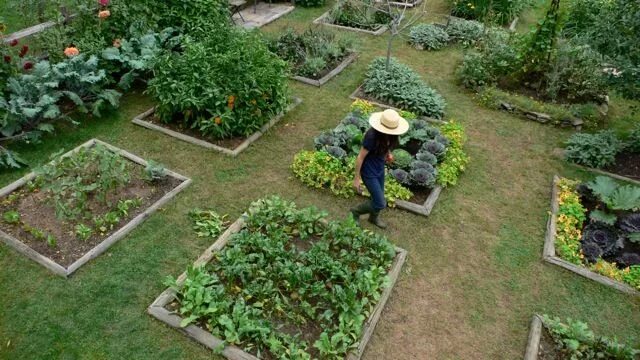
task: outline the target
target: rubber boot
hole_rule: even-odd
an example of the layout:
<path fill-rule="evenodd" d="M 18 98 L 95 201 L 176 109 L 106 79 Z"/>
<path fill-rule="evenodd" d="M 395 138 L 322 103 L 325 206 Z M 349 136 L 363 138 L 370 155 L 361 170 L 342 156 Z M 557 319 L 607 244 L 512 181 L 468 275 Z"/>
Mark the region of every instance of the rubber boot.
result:
<path fill-rule="evenodd" d="M 372 213 L 374 210 L 370 201 L 367 201 L 351 209 L 351 215 L 358 225 L 360 225 L 360 218 L 363 214 Z"/>
<path fill-rule="evenodd" d="M 382 229 L 386 229 L 387 228 L 387 224 L 383 221 L 380 218 L 380 210 L 374 210 L 370 212 L 370 215 L 368 221 L 378 227 Z"/>

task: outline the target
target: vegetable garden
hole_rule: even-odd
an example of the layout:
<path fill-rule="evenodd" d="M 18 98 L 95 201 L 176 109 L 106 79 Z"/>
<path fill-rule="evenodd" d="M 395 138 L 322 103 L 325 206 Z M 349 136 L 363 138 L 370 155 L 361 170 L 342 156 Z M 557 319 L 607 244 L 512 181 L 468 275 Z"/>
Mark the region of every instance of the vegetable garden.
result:
<path fill-rule="evenodd" d="M 457 1 L 296 0 L 293 11 L 260 29 L 244 30 L 237 10 L 250 11 L 253 3 L 230 7 L 226 0 L 167 1 L 83 0 L 29 1 L 0 0 L 0 226 L 0 280 L 4 290 L 0 320 L 0 358 L 273 359 L 504 359 L 636 359 L 640 354 L 640 255 L 638 243 L 640 107 L 637 96 L 637 3 L 631 0 Z M 355 162 L 372 112 L 395 108 L 410 125 L 386 163 L 385 197 L 391 209 L 381 213 L 390 226 L 382 231 L 351 220 L 347 214 L 358 201 L 353 185 Z M 267 3 L 255 9 L 269 12 Z"/>

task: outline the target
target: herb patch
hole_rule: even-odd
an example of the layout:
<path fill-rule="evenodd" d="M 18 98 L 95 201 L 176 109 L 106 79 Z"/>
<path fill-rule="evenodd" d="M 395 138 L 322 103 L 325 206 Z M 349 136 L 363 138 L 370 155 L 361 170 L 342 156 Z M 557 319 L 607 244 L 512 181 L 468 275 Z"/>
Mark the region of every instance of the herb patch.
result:
<path fill-rule="evenodd" d="M 325 213 L 313 208 L 298 209 L 293 203 L 272 197 L 254 202 L 247 213 L 239 219 L 178 279 L 168 278 L 166 282 L 170 287 L 148 308 L 152 315 L 187 334 L 230 359 L 295 359 L 360 357 L 372 333 L 407 253 L 395 247 L 383 236 L 361 229 L 352 220 L 327 222 Z M 294 243 L 305 243 L 304 249 Z"/>
<path fill-rule="evenodd" d="M 552 318 L 546 315 L 541 316 L 535 315 L 532 321 L 527 348 L 525 354 L 524 360 L 547 360 L 570 359 L 604 359 L 635 360 L 640 353 L 640 349 L 620 343 L 616 338 L 609 338 L 597 335 L 592 331 L 586 323 L 569 319 L 565 323 L 558 318 Z"/>
<path fill-rule="evenodd" d="M 640 187 L 631 185 L 618 183 L 609 177 L 601 176 L 592 181 L 583 183 L 566 179 L 555 178 L 552 199 L 552 211 L 547 234 L 544 253 L 546 260 L 604 284 L 634 295 L 640 295 Z"/>
<path fill-rule="evenodd" d="M 435 126 L 431 123 L 417 118 L 413 113 L 403 112 L 400 114 L 410 122 L 410 131 L 400 137 L 400 148 L 393 151 L 393 162 L 388 163 L 388 174 L 385 185 L 385 195 L 390 206 L 395 206 L 424 215 L 429 214 L 443 187 L 456 184 L 459 176 L 464 170 L 469 160 L 463 149 L 466 138 L 463 128 L 458 123 L 452 122 Z M 352 106 L 352 112 L 346 116 L 336 128 L 321 134 L 314 139 L 315 151 L 302 151 L 295 156 L 292 169 L 296 177 L 309 186 L 316 188 L 328 188 L 336 195 L 346 197 L 355 196 L 355 190 L 351 187 L 355 169 L 355 157 L 361 148 L 364 135 L 369 128 L 368 118 L 375 108 L 372 104 L 358 99 Z"/>
<path fill-rule="evenodd" d="M 154 211 L 189 184 L 191 180 L 167 170 L 156 162 L 148 162 L 97 140 L 92 140 L 57 159 L 1 190 L 0 209 L 2 216 L 0 223 L 0 237 L 9 245 L 61 275 L 67 276 L 92 258 L 98 255 L 140 223 Z"/>
<path fill-rule="evenodd" d="M 374 5 L 354 0 L 340 1 L 330 10 L 314 21 L 314 23 L 335 27 L 342 29 L 367 33 L 374 35 L 382 35 L 388 28 L 385 24 L 389 23 L 390 17 L 388 13 L 382 8 L 383 4 L 379 3 Z"/>

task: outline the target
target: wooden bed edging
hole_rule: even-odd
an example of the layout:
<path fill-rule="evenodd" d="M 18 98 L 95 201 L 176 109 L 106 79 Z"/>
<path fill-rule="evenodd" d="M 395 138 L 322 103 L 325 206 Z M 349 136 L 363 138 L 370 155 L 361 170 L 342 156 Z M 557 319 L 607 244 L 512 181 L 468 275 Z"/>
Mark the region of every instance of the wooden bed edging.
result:
<path fill-rule="evenodd" d="M 415 213 L 416 214 L 425 216 L 429 216 L 435 205 L 444 187 L 438 185 L 434 187 L 424 203 L 425 204 L 417 204 L 412 202 L 401 200 L 396 200 L 395 204 L 398 208 Z"/>
<path fill-rule="evenodd" d="M 122 227 L 98 244 L 66 268 L 47 257 L 37 252 L 21 241 L 1 230 L 0 231 L 0 239 L 8 245 L 29 258 L 41 264 L 56 274 L 64 277 L 68 277 L 83 265 L 104 252 L 115 243 L 120 240 L 149 217 L 162 206 L 191 184 L 192 180 L 184 176 L 167 169 L 165 171 L 167 175 L 181 181 L 181 183 L 158 200 L 152 204 Z M 97 139 L 92 139 L 68 152 L 60 156 L 59 158 L 69 157 L 84 148 L 90 148 L 98 144 L 104 146 L 113 152 L 133 162 L 142 166 L 147 166 L 147 161 L 133 154 Z M 35 172 L 31 172 L 13 183 L 0 189 L 0 197 L 6 196 L 24 185 L 35 177 Z"/>
<path fill-rule="evenodd" d="M 211 143 L 152 123 L 146 120 L 145 119 L 155 113 L 155 107 L 152 108 L 136 116 L 131 122 L 135 124 L 151 130 L 157 131 L 186 142 L 213 150 L 218 151 L 230 156 L 235 157 L 243 151 L 247 149 L 250 145 L 256 141 L 268 130 L 284 117 L 289 112 L 303 102 L 301 98 L 294 97 L 292 102 L 285 111 L 273 118 L 235 148 L 231 149 L 216 145 Z"/>
<path fill-rule="evenodd" d="M 175 299 L 176 293 L 173 289 L 168 288 L 159 295 L 147 309 L 148 313 L 152 316 L 170 326 L 179 330 L 201 344 L 213 350 L 218 349 L 224 342 L 210 333 L 192 324 L 185 327 L 179 327 L 183 318 L 164 308 Z M 396 256 L 388 274 L 390 281 L 388 287 L 384 289 L 378 302 L 371 314 L 364 324 L 362 336 L 356 349 L 348 353 L 345 360 L 359 360 L 365 349 L 381 316 L 384 307 L 390 296 L 407 256 L 407 251 L 395 246 Z M 240 231 L 244 225 L 247 214 L 243 214 L 193 263 L 194 267 L 206 264 L 213 258 L 214 252 L 219 251 L 227 244 L 232 235 Z M 229 360 L 258 360 L 258 358 L 235 346 L 226 345 L 220 353 Z M 187 276 L 186 270 L 177 278 L 177 284 L 182 286 Z"/>
<path fill-rule="evenodd" d="M 377 36 L 381 35 L 388 30 L 388 26 L 382 25 L 379 29 L 374 31 L 361 29 L 356 28 L 333 24 L 326 21 L 326 19 L 329 15 L 331 11 L 327 11 L 319 17 L 312 22 L 315 24 L 319 24 L 339 29 L 358 32 L 372 35 Z"/>
<path fill-rule="evenodd" d="M 356 52 L 353 52 L 348 56 L 334 69 L 322 78 L 317 80 L 301 76 L 293 76 L 292 78 L 298 81 L 311 85 L 319 87 L 323 85 L 341 72 L 356 59 L 358 55 Z"/>
<path fill-rule="evenodd" d="M 358 95 L 361 91 L 364 84 L 363 82 L 354 92 L 350 93 L 352 94 L 348 97 L 353 100 L 361 100 L 366 101 L 381 108 L 386 109 L 391 109 L 395 110 L 399 112 L 405 110 L 381 102 L 369 100 L 364 98 L 359 97 Z M 418 119 L 424 120 L 431 123 L 440 125 L 448 123 L 448 121 L 436 119 L 425 116 L 419 116 Z"/>
<path fill-rule="evenodd" d="M 524 360 L 537 360 L 543 324 L 541 319 L 538 315 L 534 315 L 531 322 L 527 346 L 525 351 Z"/>
<path fill-rule="evenodd" d="M 565 269 L 576 273 L 582 276 L 630 295 L 636 296 L 640 296 L 640 291 L 639 291 L 628 285 L 605 276 L 596 273 L 582 266 L 578 266 L 560 258 L 555 253 L 556 223 L 559 209 L 558 198 L 558 184 L 560 180 L 559 176 L 555 175 L 553 179 L 552 189 L 551 212 L 547 224 L 547 228 L 543 250 L 543 259 L 547 262 L 561 267 Z"/>

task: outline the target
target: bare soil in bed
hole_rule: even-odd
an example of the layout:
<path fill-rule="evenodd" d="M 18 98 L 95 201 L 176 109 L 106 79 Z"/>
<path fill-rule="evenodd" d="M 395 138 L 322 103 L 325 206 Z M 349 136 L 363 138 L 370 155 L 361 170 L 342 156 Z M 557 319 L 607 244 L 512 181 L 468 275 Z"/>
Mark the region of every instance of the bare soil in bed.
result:
<path fill-rule="evenodd" d="M 556 347 L 553 339 L 546 328 L 543 326 L 541 334 L 540 342 L 538 352 L 538 360 L 562 360 L 563 358 L 560 353 L 556 350 Z"/>
<path fill-rule="evenodd" d="M 66 267 L 70 265 L 122 227 L 174 188 L 179 185 L 180 181 L 171 177 L 166 177 L 163 181 L 151 184 L 143 180 L 136 173 L 141 173 L 142 167 L 136 163 L 132 170 L 132 177 L 131 182 L 117 192 L 109 195 L 107 199 L 111 206 L 103 203 L 94 198 L 88 200 L 88 209 L 93 216 L 105 214 L 110 211 L 114 210 L 119 200 L 136 199 L 141 199 L 141 206 L 128 210 L 128 216 L 121 216 L 120 221 L 113 229 L 103 234 L 94 232 L 90 239 L 84 240 L 76 239 L 75 230 L 76 222 L 63 221 L 56 217 L 54 204 L 46 199 L 45 194 L 38 190 L 32 192 L 24 187 L 15 190 L 12 194 L 19 194 L 19 198 L 12 204 L 2 203 L 0 207 L 1 212 L 15 210 L 19 212 L 22 224 L 13 224 L 1 223 L 1 229 L 5 232 L 24 243 L 39 253 Z M 22 223 L 42 231 L 45 235 L 51 235 L 55 237 L 57 245 L 51 248 L 47 243 L 46 239 L 42 240 L 37 239 L 23 228 Z M 85 225 L 93 227 L 92 218 L 82 221 Z"/>
<path fill-rule="evenodd" d="M 640 180 L 640 153 L 624 152 L 617 155 L 616 158 L 615 164 L 604 169 L 609 172 L 636 180 Z"/>
<path fill-rule="evenodd" d="M 413 196 L 407 201 L 421 205 L 423 205 L 426 201 L 432 191 L 432 189 L 422 188 L 412 188 L 410 189 L 413 194 Z"/>
<path fill-rule="evenodd" d="M 247 139 L 247 137 L 236 137 L 224 139 L 217 139 L 211 136 L 204 136 L 199 132 L 179 122 L 175 123 L 163 123 L 157 116 L 153 115 L 143 120 L 164 128 L 175 131 L 194 138 L 205 141 L 218 146 L 231 150 L 235 149 Z"/>

